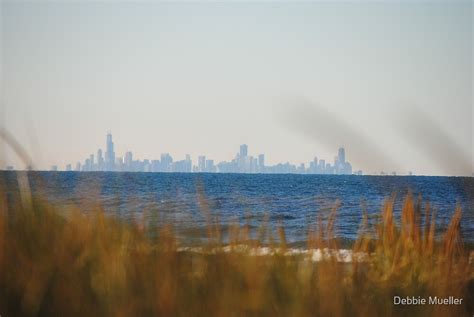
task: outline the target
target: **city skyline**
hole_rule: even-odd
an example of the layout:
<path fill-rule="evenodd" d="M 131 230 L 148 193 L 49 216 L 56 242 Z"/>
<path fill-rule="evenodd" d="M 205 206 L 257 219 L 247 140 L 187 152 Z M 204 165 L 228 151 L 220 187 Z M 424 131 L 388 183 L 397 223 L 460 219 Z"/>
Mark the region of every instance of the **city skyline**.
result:
<path fill-rule="evenodd" d="M 100 147 L 97 151 L 95 156 L 93 152 L 82 161 L 77 161 L 74 166 L 71 162 L 65 165 L 64 171 L 88 172 L 99 171 L 126 172 L 167 172 L 190 173 L 271 173 L 275 174 L 286 173 L 311 174 L 326 174 L 349 175 L 353 174 L 362 175 L 362 171 L 358 170 L 353 173 L 353 168 L 350 162 L 346 160 L 345 148 L 340 146 L 332 164 L 326 159 L 319 158 L 315 156 L 311 161 L 305 163 L 293 164 L 288 162 L 271 165 L 265 165 L 265 154 L 261 153 L 256 156 L 249 155 L 248 144 L 241 144 L 239 150 L 231 161 L 223 161 L 217 162 L 205 155 L 199 155 L 194 165 L 190 155 L 186 154 L 185 159 L 174 161 L 172 156 L 168 153 L 162 153 L 159 159 L 134 159 L 133 152 L 129 150 L 124 153 L 123 156 L 116 156 L 112 134 L 109 132 L 106 137 L 105 153 Z M 62 170 L 56 165 L 52 165 L 50 171 L 57 171 Z M 6 169 L 14 169 L 11 166 Z"/>

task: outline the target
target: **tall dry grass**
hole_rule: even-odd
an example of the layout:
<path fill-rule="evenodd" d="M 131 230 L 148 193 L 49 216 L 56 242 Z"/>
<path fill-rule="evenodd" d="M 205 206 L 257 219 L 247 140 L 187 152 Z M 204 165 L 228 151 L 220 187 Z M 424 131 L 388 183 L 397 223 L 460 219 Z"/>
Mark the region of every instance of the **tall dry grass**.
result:
<path fill-rule="evenodd" d="M 19 196 L 0 188 L 0 316 L 309 316 L 472 316 L 472 294 L 473 268 L 460 236 L 461 210 L 457 208 L 449 226 L 441 240 L 435 237 L 435 215 L 428 205 L 410 196 L 406 197 L 399 222 L 394 218 L 394 200 L 389 198 L 383 207 L 378 221 L 373 225 L 364 213 L 358 240 L 353 245 L 354 261 L 342 264 L 331 250 L 337 250 L 338 242 L 334 234 L 337 206 L 331 212 L 328 218 L 319 217 L 317 225 L 309 230 L 307 244 L 310 252 L 288 255 L 284 230 L 281 226 L 274 240 L 268 227 L 261 228 L 257 239 L 250 239 L 248 227 L 235 224 L 228 229 L 229 245 L 223 252 L 222 229 L 203 196 L 199 202 L 208 220 L 208 243 L 198 252 L 181 248 L 171 226 L 146 224 L 141 222 L 127 223 L 105 215 L 99 206 L 93 214 L 84 215 L 79 208 L 69 210 L 66 216 L 46 202 L 34 197 L 25 204 Z M 393 295 L 406 296 L 452 296 L 464 298 L 462 306 L 418 306 L 404 307 L 393 305 Z M 263 241 L 269 241 L 266 246 L 274 252 L 258 256 L 252 255 L 253 248 L 263 246 Z M 317 262 L 312 261 L 314 253 L 326 249 L 328 256 Z"/>

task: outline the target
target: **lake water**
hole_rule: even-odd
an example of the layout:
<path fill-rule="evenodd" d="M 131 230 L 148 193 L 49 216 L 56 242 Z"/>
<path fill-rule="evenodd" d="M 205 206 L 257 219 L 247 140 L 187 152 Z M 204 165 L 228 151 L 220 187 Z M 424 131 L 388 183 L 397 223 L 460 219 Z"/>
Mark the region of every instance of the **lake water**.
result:
<path fill-rule="evenodd" d="M 127 219 L 134 217 L 158 218 L 162 221 L 173 223 L 185 238 L 199 239 L 207 222 L 203 210 L 207 204 L 212 214 L 217 215 L 224 227 L 232 222 L 248 223 L 252 228 L 259 227 L 267 218 L 271 228 L 281 224 L 285 227 L 288 242 L 296 245 L 306 241 L 308 226 L 314 224 L 318 213 L 327 218 L 330 209 L 338 200 L 340 204 L 337 212 L 336 231 L 338 236 L 349 241 L 355 238 L 360 224 L 363 206 L 371 215 L 379 212 L 384 200 L 392 194 L 396 194 L 396 212 L 400 210 L 405 196 L 410 191 L 416 195 L 421 194 L 437 211 L 437 218 L 440 228 L 448 223 L 457 203 L 463 208 L 462 232 L 466 241 L 474 242 L 474 178 L 406 176 L 347 176 L 325 175 L 269 174 L 196 174 L 174 173 L 48 172 L 29 172 L 29 178 L 33 191 L 45 196 L 52 203 L 59 206 L 79 205 L 86 212 L 99 205 L 108 213 Z M 0 172 L 0 180 L 5 180 L 11 192 L 17 187 L 16 172 Z M 204 198 L 205 205 L 199 203 L 200 192 Z"/>

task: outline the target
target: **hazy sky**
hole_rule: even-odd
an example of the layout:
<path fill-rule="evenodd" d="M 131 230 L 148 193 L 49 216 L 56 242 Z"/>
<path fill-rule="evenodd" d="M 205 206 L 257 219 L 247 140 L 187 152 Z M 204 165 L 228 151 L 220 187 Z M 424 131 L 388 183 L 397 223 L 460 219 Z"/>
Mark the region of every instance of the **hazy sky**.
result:
<path fill-rule="evenodd" d="M 368 173 L 384 170 L 389 172 L 448 175 L 470 175 L 473 170 L 473 6 L 471 1 L 335 2 L 292 3 L 246 2 L 158 3 L 40 2 L 1 1 L 1 86 L 0 124 L 10 131 L 27 150 L 39 168 L 76 162 L 104 147 L 107 130 L 113 133 L 117 156 L 131 149 L 137 159 L 158 159 L 161 152 L 169 152 L 176 161 L 189 152 L 195 162 L 198 155 L 205 154 L 216 161 L 231 160 L 242 143 L 247 143 L 251 155 L 265 153 L 268 164 L 288 161 L 294 163 L 309 162 L 315 155 L 331 162 L 340 145 L 345 145 L 347 158 L 354 167 Z M 12 152 L 3 144 L 0 164 L 22 165 Z"/>

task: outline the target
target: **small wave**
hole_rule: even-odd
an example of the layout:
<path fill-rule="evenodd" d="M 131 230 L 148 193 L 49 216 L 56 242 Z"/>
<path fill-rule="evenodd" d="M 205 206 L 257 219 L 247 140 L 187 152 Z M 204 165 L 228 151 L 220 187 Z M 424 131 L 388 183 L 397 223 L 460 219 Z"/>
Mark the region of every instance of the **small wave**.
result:
<path fill-rule="evenodd" d="M 229 246 L 217 247 L 210 249 L 202 247 L 182 247 L 178 248 L 177 252 L 192 252 L 204 254 L 214 254 L 222 252 L 224 253 L 233 252 L 244 254 L 251 256 L 271 256 L 275 255 L 294 256 L 304 256 L 313 262 L 319 262 L 325 260 L 335 259 L 336 261 L 341 263 L 364 262 L 368 260 L 368 253 L 358 252 L 354 253 L 352 250 L 346 249 L 330 249 L 326 248 L 322 249 L 309 249 L 291 248 L 287 249 L 266 247 L 253 247 L 245 245 L 237 245 L 233 246 L 227 245 Z"/>

